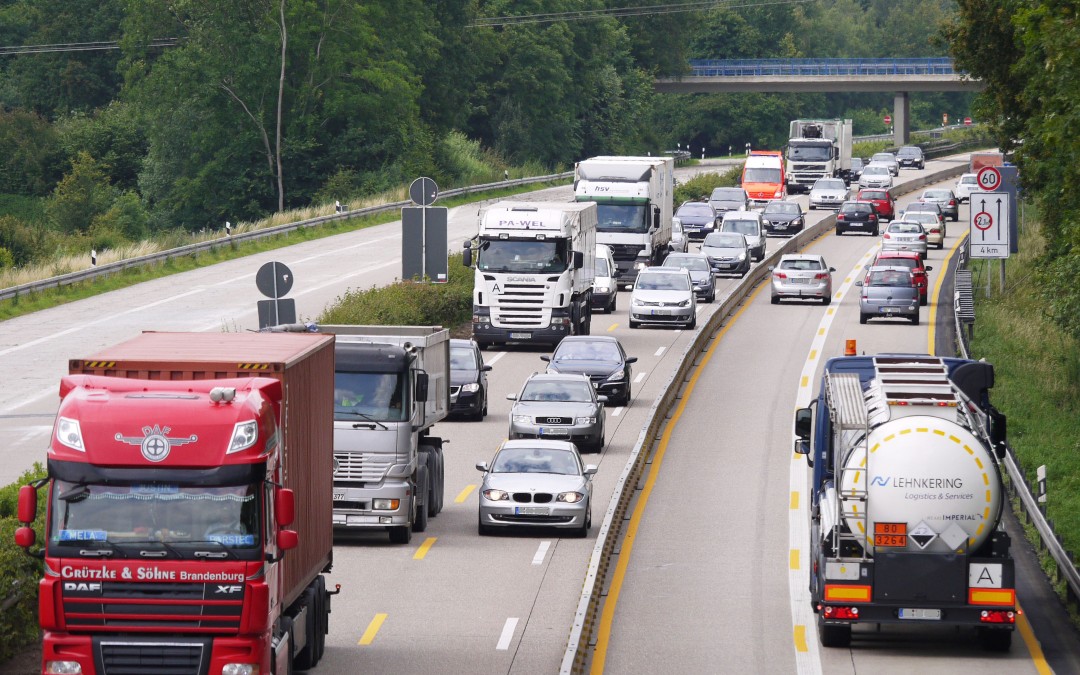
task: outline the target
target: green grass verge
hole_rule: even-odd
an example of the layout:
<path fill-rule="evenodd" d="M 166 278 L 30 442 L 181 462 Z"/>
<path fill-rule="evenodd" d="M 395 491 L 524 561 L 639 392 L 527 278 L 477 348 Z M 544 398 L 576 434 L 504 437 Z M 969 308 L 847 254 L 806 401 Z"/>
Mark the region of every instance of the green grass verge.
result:
<path fill-rule="evenodd" d="M 26 295 L 0 302 L 0 321 L 35 312 L 162 277 L 308 241 L 335 235 L 398 220 L 399 213 L 392 211 L 379 214 L 328 223 L 250 242 L 226 244 L 211 251 L 171 260 L 164 263 L 133 268 L 83 283 L 75 284 Z M 476 193 L 440 200 L 439 205 L 451 207 L 463 204 L 509 196 L 563 184 L 554 182 L 527 185 Z"/>
<path fill-rule="evenodd" d="M 1008 437 L 1023 469 L 1032 479 L 1039 465 L 1047 466 L 1047 514 L 1067 551 L 1080 552 L 1080 343 L 1062 332 L 1043 313 L 1039 290 L 1034 281 L 1044 243 L 1037 225 L 1027 224 L 1020 236 L 1019 251 L 1007 261 L 1005 291 L 1000 290 L 1000 261 L 974 261 L 971 266 L 976 294 L 976 319 L 971 349 L 972 358 L 984 358 L 995 365 L 995 386 L 991 394 L 994 405 L 1008 416 Z M 991 281 L 989 297 L 986 292 L 987 279 Z"/>
<path fill-rule="evenodd" d="M 28 555 L 14 543 L 14 535 L 17 528 L 21 526 L 17 519 L 17 503 L 19 487 L 45 476 L 45 468 L 37 462 L 33 469 L 23 474 L 17 482 L 0 489 L 0 637 L 0 672 L 4 663 L 21 650 L 39 639 L 37 612 L 37 596 L 38 582 L 44 573 L 42 559 Z M 39 545 L 43 542 L 45 508 L 42 499 L 44 491 L 39 493 L 38 517 L 34 524 Z"/>

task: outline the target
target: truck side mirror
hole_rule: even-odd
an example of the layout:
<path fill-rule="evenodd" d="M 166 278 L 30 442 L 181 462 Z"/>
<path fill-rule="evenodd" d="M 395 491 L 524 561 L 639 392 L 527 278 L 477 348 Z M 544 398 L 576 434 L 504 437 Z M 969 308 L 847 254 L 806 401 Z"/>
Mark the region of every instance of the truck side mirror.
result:
<path fill-rule="evenodd" d="M 425 402 L 428 400 L 429 380 L 429 375 L 425 372 L 421 371 L 416 373 L 416 400 Z"/>
<path fill-rule="evenodd" d="M 17 516 L 19 521 L 24 524 L 29 525 L 35 521 L 37 513 L 37 489 L 32 485 L 25 485 L 19 488 L 18 501 L 18 512 Z"/>
<path fill-rule="evenodd" d="M 276 541 L 278 548 L 282 551 L 290 550 L 296 548 L 298 545 L 298 535 L 296 531 L 290 530 L 279 530 L 277 534 Z"/>
<path fill-rule="evenodd" d="M 582 269 L 584 266 L 584 253 L 581 251 L 575 251 L 573 254 L 573 265 L 574 269 Z"/>
<path fill-rule="evenodd" d="M 990 422 L 989 427 L 989 432 L 991 443 L 999 459 L 1004 458 L 1007 448 L 1006 444 L 1007 436 L 1007 425 L 1006 416 L 991 406 L 988 413 Z"/>
<path fill-rule="evenodd" d="M 465 241 L 463 245 L 462 262 L 463 266 L 468 267 L 472 267 L 472 249 L 469 241 Z"/>
<path fill-rule="evenodd" d="M 291 489 L 283 488 L 276 490 L 275 499 L 275 519 L 279 527 L 286 527 L 292 524 L 295 519 L 295 497 L 294 493 Z"/>
<path fill-rule="evenodd" d="M 798 409 L 795 414 L 794 432 L 797 438 L 803 441 L 809 441 L 811 435 L 812 425 L 812 412 L 811 408 L 807 407 Z"/>
<path fill-rule="evenodd" d="M 661 212 L 659 207 L 654 206 L 653 208 L 652 217 L 653 215 L 651 228 L 655 230 L 660 228 L 661 224 Z"/>
<path fill-rule="evenodd" d="M 16 529 L 14 537 L 14 540 L 17 546 L 27 550 L 36 543 L 36 533 L 32 527 L 23 526 Z"/>

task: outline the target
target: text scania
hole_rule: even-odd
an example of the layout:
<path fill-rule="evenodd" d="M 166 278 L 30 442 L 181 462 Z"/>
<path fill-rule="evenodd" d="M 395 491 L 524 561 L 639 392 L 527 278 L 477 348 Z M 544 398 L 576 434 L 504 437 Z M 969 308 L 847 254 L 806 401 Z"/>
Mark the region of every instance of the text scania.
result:
<path fill-rule="evenodd" d="M 927 478 L 905 477 L 896 477 L 888 478 L 879 476 L 874 478 L 872 485 L 879 486 L 902 488 L 945 489 L 959 489 L 963 488 L 963 480 L 960 478 Z"/>

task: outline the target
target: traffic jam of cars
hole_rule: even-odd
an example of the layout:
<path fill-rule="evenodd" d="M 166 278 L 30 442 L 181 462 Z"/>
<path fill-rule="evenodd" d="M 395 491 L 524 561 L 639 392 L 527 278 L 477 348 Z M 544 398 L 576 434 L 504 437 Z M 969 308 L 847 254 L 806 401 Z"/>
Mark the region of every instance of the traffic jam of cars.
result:
<path fill-rule="evenodd" d="M 745 277 L 766 255 L 769 241 L 795 236 L 807 227 L 807 208 L 833 211 L 835 235 L 862 235 L 876 240 L 876 252 L 854 282 L 860 324 L 901 321 L 920 324 L 920 308 L 929 304 L 928 249 L 944 247 L 946 220 L 959 220 L 959 207 L 978 187 L 970 174 L 961 176 L 954 187 L 930 186 L 902 206 L 895 200 L 893 185 L 902 170 L 923 169 L 926 161 L 918 147 L 906 146 L 896 153 L 879 153 L 868 159 L 861 158 L 839 177 L 823 177 L 808 185 L 805 201 L 786 196 L 755 204 L 741 187 L 716 187 L 709 195 L 680 204 L 672 214 L 672 237 L 659 264 L 639 265 L 631 285 L 620 284 L 614 246 L 596 243 L 591 301 L 593 315 L 625 311 L 627 328 L 696 329 L 699 305 L 718 301 L 718 279 Z M 585 538 L 592 526 L 594 466 L 582 457 L 603 452 L 607 443 L 606 417 L 632 403 L 636 357 L 631 355 L 615 335 L 569 334 L 538 358 L 543 364 L 506 398 L 511 401 L 506 438 L 490 460 L 475 465 L 483 475 L 479 490 L 478 531 L 482 536 L 517 529 L 527 532 L 548 528 Z M 831 305 L 836 297 L 835 269 L 820 253 L 792 251 L 770 261 L 767 277 L 771 305 Z M 490 366 L 475 341 L 454 339 L 451 344 L 452 412 L 463 419 L 483 420 L 488 412 Z"/>

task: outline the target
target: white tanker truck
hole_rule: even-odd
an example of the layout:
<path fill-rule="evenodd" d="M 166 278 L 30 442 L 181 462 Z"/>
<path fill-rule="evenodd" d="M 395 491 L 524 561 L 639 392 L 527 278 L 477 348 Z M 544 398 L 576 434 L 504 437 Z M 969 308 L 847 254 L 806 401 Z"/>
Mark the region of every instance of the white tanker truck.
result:
<path fill-rule="evenodd" d="M 989 363 L 921 355 L 891 354 L 834 358 L 826 363 L 819 394 L 809 407 L 795 412 L 795 451 L 806 455 L 813 469 L 811 511 L 810 592 L 821 644 L 829 648 L 849 646 L 854 624 L 930 624 L 975 627 L 982 645 L 989 650 L 1008 651 L 1016 617 L 1015 577 L 1009 537 L 1000 521 L 1005 502 L 999 461 L 1004 452 L 1005 419 L 989 402 L 987 391 L 993 384 L 993 367 Z"/>

